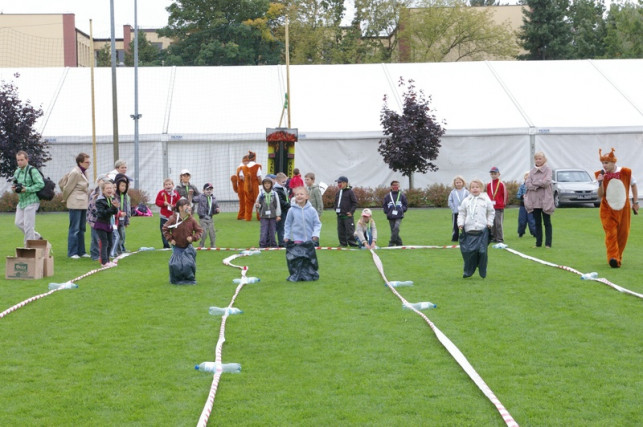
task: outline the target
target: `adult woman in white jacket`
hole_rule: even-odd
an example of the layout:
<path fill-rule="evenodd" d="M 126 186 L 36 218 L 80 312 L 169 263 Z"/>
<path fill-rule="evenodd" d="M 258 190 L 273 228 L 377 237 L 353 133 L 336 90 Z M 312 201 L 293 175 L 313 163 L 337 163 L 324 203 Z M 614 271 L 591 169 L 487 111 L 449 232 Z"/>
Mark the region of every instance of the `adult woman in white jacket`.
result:
<path fill-rule="evenodd" d="M 86 217 L 89 199 L 89 182 L 86 173 L 90 163 L 90 156 L 85 153 L 80 153 L 76 158 L 76 166 L 67 174 L 67 181 L 63 189 L 62 197 L 65 202 L 69 212 L 68 251 L 68 257 L 75 259 L 89 256 L 86 252 L 85 243 Z"/>

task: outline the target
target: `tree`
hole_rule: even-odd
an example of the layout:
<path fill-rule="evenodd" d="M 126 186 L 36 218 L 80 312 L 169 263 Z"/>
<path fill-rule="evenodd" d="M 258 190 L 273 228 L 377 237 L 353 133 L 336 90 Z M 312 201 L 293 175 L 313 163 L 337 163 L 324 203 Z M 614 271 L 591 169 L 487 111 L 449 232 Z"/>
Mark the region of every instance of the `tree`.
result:
<path fill-rule="evenodd" d="M 381 111 L 380 120 L 385 138 L 379 141 L 378 151 L 382 156 L 385 163 L 394 171 L 401 171 L 403 176 L 409 177 L 409 186 L 413 189 L 413 181 L 412 177 L 414 172 L 426 173 L 428 171 L 435 171 L 439 169 L 432 161 L 438 157 L 441 138 L 445 132 L 444 128 L 438 123 L 435 116 L 430 113 L 430 105 L 431 97 L 426 98 L 422 90 L 417 92 L 413 80 L 408 80 L 408 86 L 400 76 L 399 87 L 406 87 L 403 97 L 403 110 L 401 115 L 388 107 L 386 94 L 384 98 L 384 105 Z"/>
<path fill-rule="evenodd" d="M 370 59 L 364 62 L 390 62 L 399 60 L 398 51 L 398 33 L 400 26 L 400 19 L 405 10 L 411 7 L 413 0 L 354 0 L 355 12 L 353 25 L 359 27 L 361 34 L 361 43 L 368 49 Z"/>
<path fill-rule="evenodd" d="M 643 40 L 643 1 L 639 0 L 637 4 L 631 2 L 618 4 L 612 3 L 607 18 L 605 43 L 606 57 L 611 58 L 643 58 L 643 45 L 640 40 Z"/>
<path fill-rule="evenodd" d="M 256 19 L 265 17 L 270 5 L 268 0 L 175 0 L 167 9 L 169 13 L 168 26 L 158 31 L 160 35 L 173 38 L 177 41 L 169 47 L 165 65 L 241 65 L 278 64 L 281 57 L 282 44 L 272 37 L 266 37 L 266 33 L 256 25 Z"/>
<path fill-rule="evenodd" d="M 138 34 L 138 66 L 158 66 L 162 65 L 162 58 L 161 60 L 162 53 L 160 49 L 147 40 L 146 33 L 139 31 Z M 129 50 L 125 52 L 125 66 L 134 66 L 134 39 L 130 43 Z"/>
<path fill-rule="evenodd" d="M 29 161 L 32 166 L 40 167 L 51 158 L 48 150 L 49 146 L 47 140 L 42 140 L 41 136 L 34 128 L 36 122 L 43 114 L 43 109 L 33 107 L 28 100 L 24 102 L 19 99 L 17 87 L 13 84 L 1 80 L 0 85 L 0 177 L 11 178 L 17 167 L 16 154 L 21 149 L 29 154 Z M 19 79 L 19 74 L 15 73 L 14 77 Z"/>
<path fill-rule="evenodd" d="M 580 59 L 590 59 L 602 57 L 605 51 L 604 42 L 606 31 L 605 22 L 603 18 L 605 7 L 602 0 L 575 0 L 570 6 L 569 13 L 572 32 L 573 58 Z"/>
<path fill-rule="evenodd" d="M 494 6 L 498 5 L 498 1 L 496 0 L 470 0 L 469 2 L 471 6 L 475 7 L 484 6 Z"/>
<path fill-rule="evenodd" d="M 107 67 L 111 66 L 111 48 L 109 44 L 105 44 L 101 49 L 97 51 L 96 56 L 96 66 L 101 67 Z"/>
<path fill-rule="evenodd" d="M 527 7 L 523 9 L 523 25 L 519 36 L 522 47 L 529 53 L 519 56 L 519 59 L 532 60 L 545 60 L 568 59 L 573 57 L 572 42 L 572 33 L 570 24 L 567 18 L 569 7 L 569 0 L 523 0 Z"/>
<path fill-rule="evenodd" d="M 408 10 L 406 17 L 402 22 L 400 33 L 400 44 L 406 47 L 408 52 L 407 57 L 402 59 L 411 62 L 431 62 L 468 60 L 497 59 L 503 59 L 514 58 L 518 53 L 518 47 L 515 41 L 514 35 L 508 23 L 496 24 L 493 18 L 493 12 L 488 9 L 469 7 L 463 0 L 443 0 L 439 1 L 423 0 L 422 8 Z"/>

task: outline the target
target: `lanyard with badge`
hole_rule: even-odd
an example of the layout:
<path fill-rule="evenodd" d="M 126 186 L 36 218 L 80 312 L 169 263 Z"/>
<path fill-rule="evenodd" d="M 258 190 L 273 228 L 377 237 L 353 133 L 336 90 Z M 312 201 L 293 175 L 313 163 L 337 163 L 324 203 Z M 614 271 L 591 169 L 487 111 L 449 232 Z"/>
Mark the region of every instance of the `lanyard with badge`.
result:
<path fill-rule="evenodd" d="M 397 207 L 399 204 L 400 197 L 401 195 L 401 191 L 398 191 L 397 199 L 394 201 L 393 199 L 392 192 L 389 193 L 391 201 L 394 204 L 394 208 L 392 212 L 390 213 L 393 215 L 397 215 L 398 213 Z"/>

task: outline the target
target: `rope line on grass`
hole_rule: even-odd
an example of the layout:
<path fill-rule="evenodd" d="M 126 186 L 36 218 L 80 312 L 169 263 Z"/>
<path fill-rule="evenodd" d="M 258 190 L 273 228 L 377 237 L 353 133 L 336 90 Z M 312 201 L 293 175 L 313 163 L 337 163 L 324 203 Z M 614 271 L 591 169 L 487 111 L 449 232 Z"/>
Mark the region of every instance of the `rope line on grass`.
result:
<path fill-rule="evenodd" d="M 66 289 L 56 288 L 45 293 L 33 296 L 7 309 L 0 314 L 0 319 L 4 318 L 9 314 L 16 311 L 16 310 L 25 306 L 30 303 L 50 295 L 58 291 L 64 290 Z M 74 283 L 84 278 L 104 270 L 115 267 L 116 266 L 105 266 L 100 268 L 92 270 L 84 274 L 73 279 L 67 281 L 62 283 L 67 283 L 71 282 Z M 115 263 L 116 262 L 121 259 L 133 254 L 138 253 L 138 251 L 130 253 L 123 254 L 114 259 Z"/>
<path fill-rule="evenodd" d="M 513 427 L 517 427 L 518 424 L 486 383 L 469 362 L 464 355 L 450 339 L 440 331 L 430 319 L 422 312 L 409 305 L 407 300 L 392 286 L 385 275 L 382 262 L 378 255 L 372 249 L 370 250 L 375 265 L 390 291 L 401 300 L 403 304 L 407 304 L 407 307 L 423 318 L 433 331 L 438 339 L 457 362 L 483 393 L 494 405 L 500 414 L 507 426 Z"/>
<path fill-rule="evenodd" d="M 198 422 L 196 426 L 205 427 L 211 414 L 221 374 L 221 370 L 217 369 L 214 374 L 210 390 L 205 404 Z M 242 288 L 246 285 L 248 280 L 246 276 L 248 268 L 247 266 L 241 266 L 231 263 L 234 259 L 246 256 L 250 256 L 250 254 L 236 254 L 222 260 L 224 265 L 241 269 L 241 280 L 235 291 L 227 308 L 232 308 L 233 305 Z M 219 337 L 215 349 L 215 361 L 219 367 L 222 363 L 222 348 L 225 341 L 225 328 L 228 316 L 228 309 L 223 315 L 219 332 Z"/>
<path fill-rule="evenodd" d="M 521 257 L 541 264 L 571 272 L 582 276 L 583 273 L 571 267 L 557 264 L 542 260 L 538 258 L 531 256 L 525 254 L 510 248 L 506 247 L 504 249 L 513 254 Z M 643 299 L 643 294 L 638 293 L 617 285 L 605 278 L 599 278 L 595 279 L 588 279 L 588 281 L 596 281 L 604 284 L 611 287 L 616 290 L 620 292 L 628 294 Z"/>
<path fill-rule="evenodd" d="M 422 246 L 418 245 L 414 246 L 409 246 L 381 247 L 377 250 L 392 250 L 425 249 L 456 249 L 460 247 L 457 245 L 426 245 Z M 283 247 L 259 248 L 255 247 L 241 248 L 234 248 L 230 247 L 222 248 L 194 248 L 198 251 L 241 251 L 248 250 L 271 251 L 282 251 L 287 249 Z M 316 247 L 317 250 L 353 251 L 357 251 L 362 250 L 357 248 L 350 248 L 340 247 L 326 246 L 324 247 Z"/>

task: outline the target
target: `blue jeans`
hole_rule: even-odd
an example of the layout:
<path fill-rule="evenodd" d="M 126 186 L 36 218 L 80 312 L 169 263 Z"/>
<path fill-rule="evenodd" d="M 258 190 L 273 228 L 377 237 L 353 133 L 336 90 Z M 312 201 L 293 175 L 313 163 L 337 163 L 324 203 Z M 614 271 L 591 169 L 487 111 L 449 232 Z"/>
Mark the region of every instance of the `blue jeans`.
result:
<path fill-rule="evenodd" d="M 100 243 L 99 237 L 97 231 L 92 227 L 90 228 L 91 232 L 91 239 L 90 252 L 91 258 L 95 261 L 100 259 Z"/>
<path fill-rule="evenodd" d="M 74 255 L 82 256 L 86 253 L 84 235 L 85 237 L 86 225 L 86 209 L 70 209 L 69 212 L 68 248 L 68 252 L 67 256 L 70 257 Z"/>

